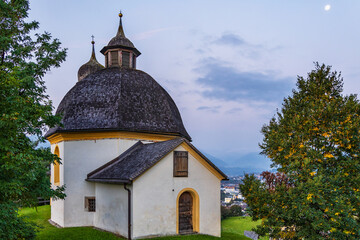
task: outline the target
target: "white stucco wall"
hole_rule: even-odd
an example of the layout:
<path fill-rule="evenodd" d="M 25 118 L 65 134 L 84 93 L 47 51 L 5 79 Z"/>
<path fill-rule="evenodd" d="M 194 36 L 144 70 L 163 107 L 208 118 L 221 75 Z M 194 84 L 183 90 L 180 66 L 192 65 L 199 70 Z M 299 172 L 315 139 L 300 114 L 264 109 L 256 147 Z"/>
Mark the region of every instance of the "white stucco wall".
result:
<path fill-rule="evenodd" d="M 132 208 L 133 214 L 133 238 L 138 238 L 151 235 L 172 235 L 176 234 L 176 226 L 177 222 L 176 215 L 176 203 L 179 192 L 186 188 L 192 188 L 199 194 L 200 216 L 199 222 L 200 228 L 200 233 L 216 236 L 220 236 L 221 232 L 220 197 L 220 180 L 215 176 L 189 153 L 188 172 L 188 177 L 173 177 L 173 151 L 154 166 L 133 182 L 133 203 Z M 174 151 L 185 151 L 184 147 L 180 146 Z"/>
<path fill-rule="evenodd" d="M 123 185 L 110 184 L 106 184 L 96 183 L 95 187 L 96 205 L 96 210 L 94 222 L 94 226 L 105 230 L 113 232 L 122 236 L 127 237 L 128 235 L 128 192 L 125 190 Z M 129 185 L 128 188 L 132 188 Z"/>
<path fill-rule="evenodd" d="M 118 156 L 138 141 L 137 140 L 117 139 L 103 139 L 101 140 L 68 141 L 58 143 L 60 155 L 63 163 L 60 167 L 60 185 L 65 184 L 67 196 L 65 200 L 52 201 L 51 212 L 51 220 L 63 227 L 86 226 L 93 226 L 122 235 L 127 237 L 127 192 L 122 185 L 94 183 L 85 181 L 87 174 Z M 215 176 L 189 153 L 189 170 L 188 177 L 173 177 L 173 151 L 166 157 L 135 180 L 132 186 L 132 232 L 133 238 L 154 235 L 175 235 L 177 221 L 176 212 L 177 196 L 184 188 L 192 188 L 198 193 L 200 201 L 199 205 L 200 221 L 199 233 L 217 236 L 221 235 L 220 206 L 220 180 Z M 85 196 L 91 197 L 96 196 L 96 212 L 87 212 L 84 207 Z M 175 151 L 186 151 L 180 145 Z M 53 166 L 51 172 L 51 180 L 53 183 Z M 53 153 L 56 145 L 51 146 Z"/>
<path fill-rule="evenodd" d="M 112 160 L 137 142 L 137 140 L 119 139 L 102 139 L 100 140 L 67 141 L 59 143 L 60 156 L 62 159 L 63 163 L 60 168 L 60 184 L 65 184 L 66 188 L 65 192 L 67 196 L 64 201 L 54 201 L 52 204 L 52 220 L 61 226 L 67 227 L 82 226 L 94 226 L 94 219 L 95 213 L 85 211 L 85 197 L 88 196 L 90 197 L 95 196 L 95 183 L 85 181 L 87 174 L 106 163 Z M 55 145 L 52 146 L 52 152 L 55 148 Z M 52 169 L 52 177 L 53 175 L 53 167 Z"/>

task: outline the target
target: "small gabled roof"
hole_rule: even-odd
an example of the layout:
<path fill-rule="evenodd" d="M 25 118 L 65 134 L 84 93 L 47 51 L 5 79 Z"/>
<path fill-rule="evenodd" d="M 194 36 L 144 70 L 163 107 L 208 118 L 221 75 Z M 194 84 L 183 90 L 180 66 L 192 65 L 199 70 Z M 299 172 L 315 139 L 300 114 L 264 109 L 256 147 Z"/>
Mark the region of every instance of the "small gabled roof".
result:
<path fill-rule="evenodd" d="M 104 165 L 93 171 L 87 175 L 87 181 L 113 183 L 130 183 L 154 165 L 181 144 L 185 143 L 198 154 L 217 172 L 222 176 L 224 180 L 228 177 L 199 151 L 187 140 L 183 138 L 176 138 L 171 140 L 153 143 L 144 144 L 140 141 L 135 144 L 119 156 Z"/>

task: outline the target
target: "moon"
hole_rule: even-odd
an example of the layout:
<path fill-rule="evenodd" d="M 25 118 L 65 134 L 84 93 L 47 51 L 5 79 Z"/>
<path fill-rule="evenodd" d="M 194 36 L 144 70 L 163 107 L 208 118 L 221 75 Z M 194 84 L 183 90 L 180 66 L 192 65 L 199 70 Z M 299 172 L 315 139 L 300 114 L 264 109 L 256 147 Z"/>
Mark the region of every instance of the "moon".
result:
<path fill-rule="evenodd" d="M 329 11 L 331 9 L 331 5 L 329 4 L 328 4 L 324 6 L 324 10 L 327 11 Z"/>

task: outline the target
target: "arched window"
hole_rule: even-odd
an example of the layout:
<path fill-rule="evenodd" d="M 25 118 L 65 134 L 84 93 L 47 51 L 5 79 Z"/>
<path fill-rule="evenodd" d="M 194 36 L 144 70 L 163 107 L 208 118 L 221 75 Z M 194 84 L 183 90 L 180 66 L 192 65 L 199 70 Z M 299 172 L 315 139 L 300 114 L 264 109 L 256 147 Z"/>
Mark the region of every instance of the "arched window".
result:
<path fill-rule="evenodd" d="M 53 165 L 54 167 L 54 183 L 55 185 L 59 185 L 60 183 L 60 167 L 59 163 L 55 161 Z M 59 157 L 60 157 L 59 148 L 57 145 L 55 148 L 54 154 L 58 156 Z"/>

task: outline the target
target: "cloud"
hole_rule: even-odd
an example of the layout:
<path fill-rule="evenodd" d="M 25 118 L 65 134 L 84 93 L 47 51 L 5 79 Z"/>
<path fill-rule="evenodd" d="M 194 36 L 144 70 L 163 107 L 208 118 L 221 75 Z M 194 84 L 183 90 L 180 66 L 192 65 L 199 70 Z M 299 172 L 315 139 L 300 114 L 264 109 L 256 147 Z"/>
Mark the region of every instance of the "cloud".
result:
<path fill-rule="evenodd" d="M 216 51 L 217 47 L 220 47 L 219 51 L 223 54 L 227 54 L 223 51 L 232 51 L 237 56 L 241 55 L 241 56 L 255 60 L 258 60 L 262 56 L 267 54 L 271 54 L 284 48 L 280 45 L 274 46 L 268 46 L 265 44 L 259 44 L 250 42 L 235 33 L 228 32 L 218 36 L 207 36 L 203 38 L 203 43 L 201 47 L 203 49 L 205 45 L 208 48 Z"/>
<path fill-rule="evenodd" d="M 231 33 L 225 33 L 219 38 L 214 41 L 213 42 L 213 43 L 223 45 L 228 45 L 237 46 L 247 44 L 244 39 L 241 38 L 241 37 Z"/>
<path fill-rule="evenodd" d="M 214 113 L 218 113 L 220 108 L 222 107 L 220 106 L 201 106 L 197 108 L 197 110 L 210 112 Z"/>
<path fill-rule="evenodd" d="M 236 101 L 241 102 L 245 100 L 269 101 L 276 102 L 280 101 L 289 94 L 293 86 L 292 80 L 288 78 L 277 78 L 274 73 L 247 72 L 239 72 L 234 68 L 223 66 L 219 63 L 214 62 L 213 60 L 207 61 L 204 66 L 196 70 L 206 73 L 203 77 L 198 78 L 196 81 L 207 89 L 201 93 L 205 97 L 215 99 L 221 99 L 227 101 Z"/>

